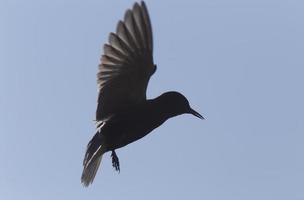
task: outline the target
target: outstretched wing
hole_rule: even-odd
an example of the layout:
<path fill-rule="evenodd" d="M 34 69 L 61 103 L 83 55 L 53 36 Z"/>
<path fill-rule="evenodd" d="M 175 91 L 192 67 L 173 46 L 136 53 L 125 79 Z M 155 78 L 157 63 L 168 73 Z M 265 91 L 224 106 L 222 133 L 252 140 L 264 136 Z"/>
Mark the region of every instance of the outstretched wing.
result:
<path fill-rule="evenodd" d="M 155 72 L 156 67 L 153 63 L 153 45 L 152 30 L 149 15 L 145 3 L 141 1 L 141 4 L 135 3 L 132 10 L 127 10 L 123 21 L 118 22 L 116 33 L 110 33 L 109 38 L 109 44 L 104 44 L 104 54 L 102 55 L 101 62 L 97 76 L 98 80 L 99 90 L 98 104 L 96 114 L 96 120 L 102 120 L 114 113 L 124 108 L 141 102 L 146 100 L 146 93 L 147 85 L 151 75 Z"/>

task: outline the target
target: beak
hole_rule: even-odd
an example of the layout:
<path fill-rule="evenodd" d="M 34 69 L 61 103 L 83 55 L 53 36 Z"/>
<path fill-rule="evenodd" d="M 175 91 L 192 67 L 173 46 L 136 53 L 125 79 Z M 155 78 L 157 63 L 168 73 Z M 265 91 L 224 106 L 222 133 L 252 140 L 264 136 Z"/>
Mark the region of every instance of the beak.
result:
<path fill-rule="evenodd" d="M 191 108 L 190 107 L 189 113 L 201 119 L 205 119 L 203 116 Z"/>

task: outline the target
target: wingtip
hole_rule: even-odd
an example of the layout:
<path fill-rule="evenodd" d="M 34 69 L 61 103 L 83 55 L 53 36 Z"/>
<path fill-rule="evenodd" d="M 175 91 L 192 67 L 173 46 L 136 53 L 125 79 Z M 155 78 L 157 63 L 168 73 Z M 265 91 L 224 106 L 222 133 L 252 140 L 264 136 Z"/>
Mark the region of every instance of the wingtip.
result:
<path fill-rule="evenodd" d="M 139 3 L 137 2 L 136 1 L 133 5 L 133 9 L 134 11 L 135 7 L 140 7 Z M 142 2 L 142 1 L 141 0 L 141 2 Z"/>
<path fill-rule="evenodd" d="M 146 7 L 146 3 L 144 1 L 140 1 L 141 5 L 141 6 Z"/>

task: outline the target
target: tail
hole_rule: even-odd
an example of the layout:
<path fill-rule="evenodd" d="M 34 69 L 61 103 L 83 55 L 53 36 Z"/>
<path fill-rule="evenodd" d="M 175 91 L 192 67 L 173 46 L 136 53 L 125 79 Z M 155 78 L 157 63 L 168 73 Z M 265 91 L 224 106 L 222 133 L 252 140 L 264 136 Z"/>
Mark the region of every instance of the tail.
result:
<path fill-rule="evenodd" d="M 99 132 L 100 128 L 88 144 L 85 156 L 83 163 L 84 168 L 82 173 L 81 180 L 82 184 L 86 187 L 90 185 L 93 181 L 96 175 L 98 169 L 101 162 L 103 153 L 105 153 L 105 147 L 103 143 L 103 135 Z"/>

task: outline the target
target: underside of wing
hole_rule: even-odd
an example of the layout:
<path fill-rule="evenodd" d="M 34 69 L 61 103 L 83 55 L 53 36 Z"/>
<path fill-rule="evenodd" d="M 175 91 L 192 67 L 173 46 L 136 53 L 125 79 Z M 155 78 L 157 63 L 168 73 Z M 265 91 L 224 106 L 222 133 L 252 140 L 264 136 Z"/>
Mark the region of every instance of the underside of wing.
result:
<path fill-rule="evenodd" d="M 153 63 L 153 45 L 152 30 L 148 12 L 144 2 L 141 2 L 141 4 L 135 3 L 132 10 L 127 10 L 123 21 L 118 22 L 116 33 L 110 33 L 108 44 L 104 44 L 104 53 L 101 58 L 101 63 L 99 66 L 99 71 L 97 75 L 99 90 L 98 105 L 96 113 L 96 120 L 101 120 L 124 108 L 141 102 L 146 99 L 146 91 L 148 82 L 150 77 L 155 71 L 156 67 Z"/>

